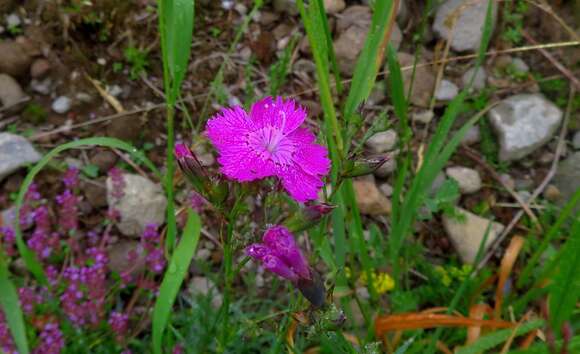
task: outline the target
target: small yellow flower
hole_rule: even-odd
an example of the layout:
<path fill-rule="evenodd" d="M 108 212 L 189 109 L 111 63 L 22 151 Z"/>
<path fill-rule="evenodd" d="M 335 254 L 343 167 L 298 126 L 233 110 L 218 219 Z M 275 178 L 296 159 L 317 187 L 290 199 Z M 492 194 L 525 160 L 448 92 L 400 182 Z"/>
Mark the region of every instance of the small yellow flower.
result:
<path fill-rule="evenodd" d="M 372 285 L 378 294 L 383 294 L 395 288 L 395 282 L 393 278 L 387 273 L 381 272 L 372 272 L 371 275 L 372 281 Z M 366 272 L 363 272 L 359 278 L 360 282 L 364 284 L 364 285 L 368 285 Z"/>

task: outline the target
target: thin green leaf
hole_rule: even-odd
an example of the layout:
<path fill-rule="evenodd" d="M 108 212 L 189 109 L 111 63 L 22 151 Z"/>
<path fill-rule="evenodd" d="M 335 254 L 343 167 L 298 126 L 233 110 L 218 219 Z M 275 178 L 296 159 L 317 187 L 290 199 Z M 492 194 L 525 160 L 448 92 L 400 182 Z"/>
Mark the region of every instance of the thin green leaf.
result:
<path fill-rule="evenodd" d="M 580 222 L 578 219 L 574 224 L 570 236 L 559 253 L 555 258 L 559 259 L 559 271 L 555 272 L 550 288 L 549 306 L 550 310 L 550 322 L 552 329 L 558 333 L 563 323 L 569 319 L 580 296 L 580 278 L 577 273 L 580 268 L 580 228 Z"/>
<path fill-rule="evenodd" d="M 199 216 L 189 208 L 188 213 L 188 219 L 181 240 L 175 249 L 163 278 L 157 299 L 154 306 L 153 313 L 152 329 L 153 333 L 153 345 L 154 353 L 158 354 L 162 354 L 162 340 L 164 331 L 168 323 L 170 314 L 177 295 L 187 273 L 199 240 L 201 227 L 201 222 Z"/>
<path fill-rule="evenodd" d="M 103 137 L 94 137 L 78 140 L 58 146 L 45 155 L 37 164 L 32 167 L 22 183 L 15 204 L 16 209 L 15 214 L 15 220 L 20 220 L 20 210 L 24 202 L 26 194 L 36 175 L 55 157 L 61 152 L 67 150 L 84 146 L 90 146 L 94 145 L 120 149 L 126 151 L 130 154 L 137 160 L 142 163 L 154 172 L 159 179 L 161 174 L 152 162 L 146 158 L 144 154 L 131 145 L 115 138 Z M 46 284 L 46 277 L 44 273 L 43 268 L 36 256 L 27 246 L 23 239 L 20 223 L 16 222 L 14 228 L 17 247 L 20 254 L 24 261 L 26 267 L 36 278 L 42 284 Z"/>
<path fill-rule="evenodd" d="M 10 279 L 7 263 L 2 249 L 0 249 L 0 306 L 3 311 L 11 333 L 19 353 L 25 354 L 29 353 L 28 341 L 27 341 L 25 325 L 16 288 Z"/>
<path fill-rule="evenodd" d="M 515 333 L 515 337 L 520 336 L 543 326 L 545 321 L 541 320 L 535 320 L 523 324 L 516 329 L 505 329 L 496 331 L 487 335 L 483 336 L 473 343 L 456 351 L 455 354 L 476 354 L 483 353 L 499 345 L 509 339 Z"/>

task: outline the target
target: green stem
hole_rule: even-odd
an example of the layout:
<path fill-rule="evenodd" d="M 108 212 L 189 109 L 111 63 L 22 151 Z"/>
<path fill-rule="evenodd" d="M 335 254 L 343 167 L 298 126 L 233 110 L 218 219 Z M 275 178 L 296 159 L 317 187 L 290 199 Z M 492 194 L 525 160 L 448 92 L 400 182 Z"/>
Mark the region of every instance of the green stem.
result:
<path fill-rule="evenodd" d="M 233 279 L 233 252 L 232 241 L 234 220 L 230 217 L 228 221 L 224 243 L 224 256 L 225 278 L 225 285 L 224 292 L 222 309 L 224 317 L 223 320 L 223 326 L 221 342 L 222 346 L 221 351 L 225 351 L 229 334 L 229 310 L 231 299 L 231 294 Z"/>
<path fill-rule="evenodd" d="M 174 117 L 175 111 L 173 102 L 168 102 L 167 109 L 167 149 L 166 153 L 167 165 L 167 169 L 165 179 L 165 187 L 167 195 L 168 204 L 167 209 L 167 231 L 166 246 L 169 250 L 173 250 L 176 236 L 176 222 L 174 202 L 174 198 L 173 179 L 175 171 L 175 165 L 173 151 L 175 143 L 174 130 Z"/>

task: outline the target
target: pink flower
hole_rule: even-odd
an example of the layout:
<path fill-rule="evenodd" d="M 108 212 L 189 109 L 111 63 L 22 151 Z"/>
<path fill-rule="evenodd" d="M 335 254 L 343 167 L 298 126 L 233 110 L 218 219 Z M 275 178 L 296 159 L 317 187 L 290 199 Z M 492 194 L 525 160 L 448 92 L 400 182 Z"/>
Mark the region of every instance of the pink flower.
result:
<path fill-rule="evenodd" d="M 262 239 L 263 243 L 252 244 L 246 249 L 246 253 L 251 257 L 261 262 L 262 266 L 266 269 L 284 278 L 296 283 L 301 279 L 311 280 L 311 271 L 306 259 L 297 245 L 293 236 L 287 228 L 278 225 L 270 228 L 266 231 Z"/>
<path fill-rule="evenodd" d="M 317 193 L 323 185 L 322 178 L 330 171 L 330 162 L 326 148 L 315 143 L 316 136 L 307 129 L 301 126 L 307 115 L 306 110 L 290 99 L 285 101 L 280 97 L 274 98 L 268 97 L 253 104 L 248 115 L 240 106 L 225 109 L 208 121 L 206 131 L 209 138 L 219 153 L 218 161 L 221 166 L 221 172 L 229 178 L 242 182 L 252 181 L 275 176 L 279 178 L 283 186 L 292 198 L 300 202 L 317 199 Z"/>

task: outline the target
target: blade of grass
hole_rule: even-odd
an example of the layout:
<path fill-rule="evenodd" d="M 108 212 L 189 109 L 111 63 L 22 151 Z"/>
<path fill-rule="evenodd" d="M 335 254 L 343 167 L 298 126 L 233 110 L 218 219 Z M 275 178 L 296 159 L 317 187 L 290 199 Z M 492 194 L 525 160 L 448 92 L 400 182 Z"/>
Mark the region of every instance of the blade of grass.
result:
<path fill-rule="evenodd" d="M 157 177 L 161 177 L 160 172 L 150 160 L 146 158 L 144 154 L 131 145 L 115 138 L 101 137 L 95 137 L 78 140 L 58 146 L 45 155 L 37 164 L 32 167 L 22 183 L 15 204 L 15 220 L 20 220 L 20 210 L 24 202 L 26 194 L 36 175 L 55 157 L 61 152 L 70 149 L 86 146 L 101 146 L 120 149 L 125 151 L 132 155 L 135 159 L 143 163 L 147 167 L 152 170 Z M 20 254 L 24 261 L 26 268 L 35 276 L 39 283 L 43 285 L 47 284 L 46 277 L 42 266 L 34 253 L 27 246 L 23 239 L 20 223 L 16 222 L 14 228 L 17 247 Z"/>
<path fill-rule="evenodd" d="M 163 62 L 164 86 L 166 100 L 167 120 L 167 138 L 166 155 L 167 171 L 165 177 L 165 187 L 168 201 L 167 210 L 167 220 L 166 247 L 172 249 L 175 241 L 176 233 L 175 205 L 174 200 L 173 179 L 175 171 L 175 163 L 173 153 L 175 142 L 174 130 L 175 104 L 180 91 L 181 85 L 187 71 L 187 63 L 189 59 L 193 33 L 194 13 L 195 0 L 158 0 L 159 14 L 159 24 Z"/>
<path fill-rule="evenodd" d="M 333 47 L 332 36 L 329 26 L 327 18 L 323 0 L 315 0 L 318 1 L 318 7 L 320 11 L 320 17 L 326 38 L 326 45 L 329 57 L 331 68 L 334 75 L 335 82 L 336 84 L 337 94 L 341 95 L 343 90 L 343 86 L 338 65 L 337 62 L 335 52 Z"/>
<path fill-rule="evenodd" d="M 10 279 L 7 261 L 3 251 L 0 247 L 0 308 L 3 312 L 15 343 L 19 353 L 28 354 L 29 350 L 26 334 L 26 330 L 22 311 L 19 302 L 18 294 L 16 288 Z"/>
<path fill-rule="evenodd" d="M 580 296 L 580 278 L 577 273 L 580 268 L 580 228 L 580 220 L 576 220 L 569 237 L 559 253 L 555 258 L 559 260 L 559 271 L 555 272 L 550 288 L 549 306 L 550 310 L 550 323 L 553 330 L 558 334 L 562 324 L 569 319 L 573 311 Z"/>
<path fill-rule="evenodd" d="M 168 266 L 159 289 L 159 293 L 154 306 L 152 324 L 153 348 L 155 354 L 162 354 L 162 344 L 163 334 L 168 322 L 171 311 L 177 295 L 187 273 L 199 240 L 201 228 L 201 222 L 199 216 L 189 208 L 187 222 L 181 240 L 175 249 Z"/>
<path fill-rule="evenodd" d="M 396 14 L 399 3 L 399 0 L 383 0 L 375 3 L 371 26 L 362 51 L 357 61 L 348 97 L 347 97 L 343 112 L 346 127 L 348 128 L 350 124 L 352 116 L 362 102 L 367 99 L 375 83 L 377 74 L 379 70 L 383 60 L 385 50 L 389 41 L 393 26 L 395 25 Z M 350 141 L 347 141 L 348 146 L 350 146 Z"/>
<path fill-rule="evenodd" d="M 481 337 L 475 343 L 459 349 L 454 353 L 459 354 L 476 354 L 486 352 L 509 339 L 514 333 L 514 329 L 505 329 L 503 330 L 499 330 Z M 520 336 L 543 326 L 545 321 L 541 320 L 535 320 L 523 324 L 515 330 L 515 336 Z"/>

